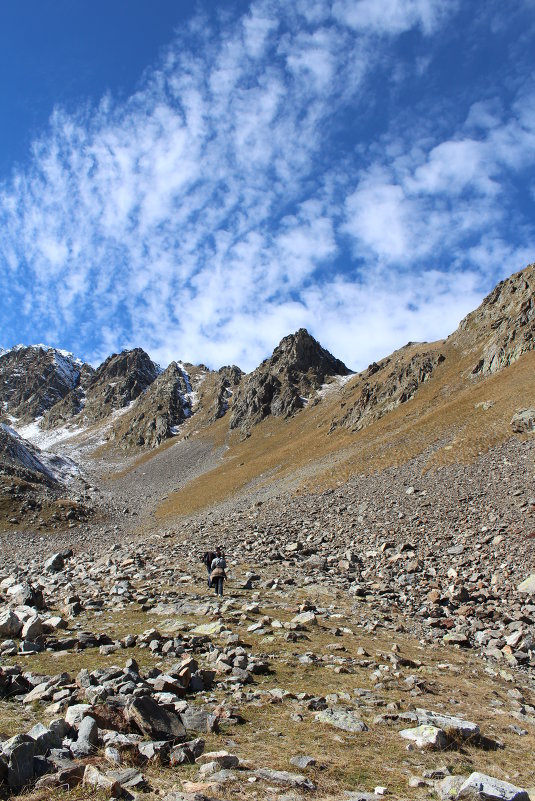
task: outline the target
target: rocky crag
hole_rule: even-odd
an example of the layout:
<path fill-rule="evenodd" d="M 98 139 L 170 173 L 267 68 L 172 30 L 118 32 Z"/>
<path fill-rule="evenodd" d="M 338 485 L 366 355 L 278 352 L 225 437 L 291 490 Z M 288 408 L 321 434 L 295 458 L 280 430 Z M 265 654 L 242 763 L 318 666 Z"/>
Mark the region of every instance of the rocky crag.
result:
<path fill-rule="evenodd" d="M 336 376 L 347 376 L 352 373 L 344 364 L 328 353 L 305 329 L 301 329 L 294 334 L 284 338 L 269 359 L 265 360 L 259 367 L 245 378 L 239 388 L 234 399 L 230 424 L 231 429 L 238 428 L 245 434 L 250 433 L 250 429 L 269 416 L 287 418 L 305 407 L 310 397 L 324 384 L 327 379 Z"/>
<path fill-rule="evenodd" d="M 474 354 L 475 362 L 471 371 L 473 376 L 486 376 L 494 373 L 518 360 L 522 355 L 534 349 L 535 345 L 535 264 L 531 264 L 522 271 L 499 283 L 485 299 L 479 308 L 467 316 L 460 324 L 458 329 L 450 338 L 454 344 L 466 351 Z"/>
<path fill-rule="evenodd" d="M 19 424 L 29 423 L 40 417 L 53 406 L 64 398 L 79 385 L 81 378 L 92 369 L 65 351 L 40 345 L 27 347 L 18 346 L 0 355 L 0 412 L 8 422 L 12 417 L 18 419 Z"/>

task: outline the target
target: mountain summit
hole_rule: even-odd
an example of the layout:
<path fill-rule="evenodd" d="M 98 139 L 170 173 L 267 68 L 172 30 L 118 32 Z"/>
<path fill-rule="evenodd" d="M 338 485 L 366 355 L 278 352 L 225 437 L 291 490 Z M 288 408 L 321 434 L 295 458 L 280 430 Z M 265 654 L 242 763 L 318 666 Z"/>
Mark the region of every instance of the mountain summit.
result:
<path fill-rule="evenodd" d="M 257 369 L 247 376 L 235 396 L 230 424 L 230 428 L 239 428 L 246 435 L 252 427 L 269 416 L 288 418 L 304 407 L 308 401 L 309 396 L 323 385 L 329 377 L 350 375 L 352 371 L 343 363 L 324 349 L 311 335 L 303 328 L 281 340 L 270 358 L 265 360 Z"/>
<path fill-rule="evenodd" d="M 60 350 L 42 345 L 20 346 L 0 353 L 0 409 L 17 419 L 21 423 L 28 423 L 39 417 L 78 386 L 83 366 L 83 362 L 64 350 Z"/>

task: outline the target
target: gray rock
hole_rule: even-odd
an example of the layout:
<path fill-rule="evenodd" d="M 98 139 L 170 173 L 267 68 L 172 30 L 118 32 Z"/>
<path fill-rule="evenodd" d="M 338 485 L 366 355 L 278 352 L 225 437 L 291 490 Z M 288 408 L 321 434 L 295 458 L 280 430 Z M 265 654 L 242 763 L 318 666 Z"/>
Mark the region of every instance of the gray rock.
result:
<path fill-rule="evenodd" d="M 417 748 L 433 750 L 441 750 L 447 747 L 450 742 L 445 732 L 441 729 L 432 725 L 423 725 L 413 728 L 399 731 L 400 736 L 414 743 Z"/>
<path fill-rule="evenodd" d="M 143 774 L 134 768 L 125 768 L 123 769 L 107 771 L 106 776 L 111 779 L 117 781 L 123 790 L 139 790 L 148 789 L 148 784 Z"/>
<path fill-rule="evenodd" d="M 62 740 L 56 732 L 40 723 L 38 723 L 28 732 L 28 736 L 34 740 L 36 745 L 35 751 L 36 755 L 46 755 L 49 750 L 53 748 L 57 748 L 61 747 Z"/>
<path fill-rule="evenodd" d="M 145 759 L 150 761 L 154 760 L 158 760 L 162 763 L 168 762 L 171 746 L 170 742 L 167 740 L 161 740 L 157 741 L 140 742 L 137 747 L 140 755 Z"/>
<path fill-rule="evenodd" d="M 535 574 L 532 574 L 528 577 L 518 585 L 517 590 L 522 593 L 531 594 L 535 594 Z"/>
<path fill-rule="evenodd" d="M 459 790 L 466 780 L 466 776 L 446 776 L 445 778 L 435 784 L 435 787 L 437 794 L 442 801 L 454 801 L 458 796 Z"/>
<path fill-rule="evenodd" d="M 56 553 L 44 562 L 44 570 L 48 572 L 60 572 L 64 567 L 64 558 L 61 553 Z"/>
<path fill-rule="evenodd" d="M 11 789 L 20 789 L 27 785 L 33 779 L 34 773 L 34 758 L 36 751 L 36 743 L 28 737 L 28 741 L 19 743 L 10 750 L 8 766 L 8 784 Z"/>
<path fill-rule="evenodd" d="M 368 731 L 367 725 L 353 711 L 334 708 L 328 708 L 321 711 L 315 715 L 316 721 L 328 724 L 342 730 L 349 732 L 363 732 Z"/>
<path fill-rule="evenodd" d="M 68 725 L 77 728 L 79 727 L 83 720 L 89 713 L 91 709 L 91 704 L 74 704 L 76 705 L 69 706 L 65 715 L 65 720 Z"/>
<path fill-rule="evenodd" d="M 186 742 L 171 749 L 169 756 L 169 761 L 172 766 L 183 764 L 192 764 L 202 756 L 205 746 L 205 741 L 198 737 L 197 739 Z"/>
<path fill-rule="evenodd" d="M 72 744 L 70 748 L 72 755 L 76 758 L 82 758 L 90 755 L 95 752 L 98 746 L 98 726 L 95 720 L 89 716 L 85 716 L 78 727 L 78 739 Z"/>
<path fill-rule="evenodd" d="M 307 756 L 295 756 L 290 759 L 290 763 L 296 767 L 300 769 L 304 769 L 317 765 L 316 761 L 313 757 Z"/>
<path fill-rule="evenodd" d="M 209 782 L 215 782 L 219 784 L 223 784 L 228 782 L 232 782 L 236 781 L 237 777 L 236 773 L 230 770 L 223 769 L 214 773 L 209 776 Z"/>
<path fill-rule="evenodd" d="M 35 638 L 40 637 L 43 633 L 43 627 L 42 618 L 38 615 L 32 615 L 24 624 L 21 633 L 21 637 L 27 640 L 33 641 Z"/>
<path fill-rule="evenodd" d="M 95 765 L 86 765 L 83 777 L 83 784 L 96 787 L 105 791 L 112 797 L 118 797 L 121 792 L 121 787 L 118 781 L 101 772 Z"/>
<path fill-rule="evenodd" d="M 454 716 L 445 715 L 419 708 L 415 709 L 419 724 L 430 725 L 444 729 L 449 735 L 458 735 L 463 739 L 467 739 L 480 735 L 480 727 L 476 724 Z"/>
<path fill-rule="evenodd" d="M 175 712 L 167 710 L 160 706 L 149 696 L 141 696 L 130 702 L 125 710 L 125 717 L 138 728 L 140 732 L 151 739 L 160 740 L 184 740 L 186 736 L 186 728 L 180 716 Z"/>
<path fill-rule="evenodd" d="M 184 725 L 186 730 L 201 733 L 215 732 L 218 728 L 218 718 L 213 714 L 199 707 L 192 706 L 188 706 L 185 710 L 181 711 L 180 716 Z"/>
<path fill-rule="evenodd" d="M 458 799 L 467 799 L 470 801 L 530 801 L 528 792 L 509 783 L 478 772 L 474 772 L 468 777 L 459 790 Z"/>
<path fill-rule="evenodd" d="M 0 614 L 0 636 L 10 638 L 19 636 L 22 630 L 22 621 L 10 610 L 6 610 Z"/>
<path fill-rule="evenodd" d="M 198 764 L 205 765 L 209 763 L 213 763 L 217 764 L 218 768 L 228 769 L 231 768 L 238 767 L 240 762 L 239 758 L 237 756 L 226 751 L 219 751 L 215 752 L 206 752 L 196 759 Z"/>
<path fill-rule="evenodd" d="M 279 771 L 266 768 L 261 768 L 254 771 L 254 775 L 263 780 L 279 785 L 307 790 L 315 790 L 315 785 L 303 775 L 284 771 Z"/>
<path fill-rule="evenodd" d="M 535 430 L 535 409 L 531 408 L 527 409 L 524 409 L 514 414 L 511 420 L 511 424 L 512 430 L 516 433 L 529 433 Z"/>

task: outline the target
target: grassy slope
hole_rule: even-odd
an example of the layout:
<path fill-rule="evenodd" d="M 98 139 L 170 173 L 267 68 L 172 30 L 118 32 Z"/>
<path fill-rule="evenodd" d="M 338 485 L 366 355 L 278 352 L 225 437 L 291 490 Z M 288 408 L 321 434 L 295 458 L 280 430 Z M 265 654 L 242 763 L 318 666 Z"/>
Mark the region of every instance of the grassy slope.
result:
<path fill-rule="evenodd" d="M 329 434 L 330 424 L 355 402 L 364 384 L 363 375 L 357 376 L 340 389 L 332 390 L 319 404 L 307 408 L 289 421 L 268 419 L 255 428 L 250 438 L 242 442 L 234 431 L 227 438 L 229 449 L 220 467 L 201 476 L 182 490 L 169 496 L 160 506 L 158 514 L 161 519 L 191 513 L 210 506 L 244 490 L 253 483 L 263 483 L 292 476 L 308 489 L 321 488 L 345 481 L 352 475 L 372 472 L 403 463 L 434 445 L 436 449 L 428 463 L 429 469 L 453 462 L 466 462 L 511 436 L 510 420 L 515 411 L 534 404 L 533 379 L 535 364 L 535 352 L 527 353 L 511 366 L 491 376 L 481 379 L 469 378 L 474 361 L 473 353 L 463 353 L 449 341 L 424 346 L 444 353 L 446 360 L 437 367 L 431 379 L 421 386 L 414 398 L 356 433 L 340 427 Z M 224 418 L 202 434 L 220 443 L 228 425 Z M 490 402 L 489 409 L 477 405 Z M 409 359 L 415 348 L 404 355 Z"/>

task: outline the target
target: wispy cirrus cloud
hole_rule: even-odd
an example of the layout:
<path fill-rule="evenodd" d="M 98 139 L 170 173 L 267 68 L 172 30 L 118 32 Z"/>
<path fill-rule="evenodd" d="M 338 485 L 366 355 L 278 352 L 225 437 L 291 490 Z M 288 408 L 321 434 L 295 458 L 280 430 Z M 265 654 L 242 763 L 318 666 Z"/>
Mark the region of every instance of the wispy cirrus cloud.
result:
<path fill-rule="evenodd" d="M 517 179 L 531 165 L 535 126 L 533 99 L 518 79 L 506 99 L 489 96 L 476 85 L 464 112 L 444 114 L 439 102 L 427 98 L 428 120 L 403 105 L 384 115 L 380 99 L 399 102 L 383 82 L 385 74 L 398 68 L 395 92 L 410 81 L 424 80 L 432 57 L 399 49 L 404 33 L 430 47 L 453 20 L 459 5 L 441 0 L 359 0 L 353 2 L 255 0 L 243 16 L 228 15 L 216 22 L 197 14 L 145 76 L 136 94 L 121 103 L 105 96 L 98 107 L 69 114 L 57 108 L 27 163 L 0 188 L 1 260 L 0 286 L 6 302 L 0 337 L 7 346 L 13 337 L 51 341 L 96 362 L 115 350 L 140 344 L 164 364 L 174 358 L 253 368 L 285 334 L 303 325 L 354 368 L 380 357 L 407 340 L 444 336 L 479 299 L 489 283 L 526 263 L 532 226 L 519 212 Z M 369 110 L 372 95 L 380 111 Z"/>

